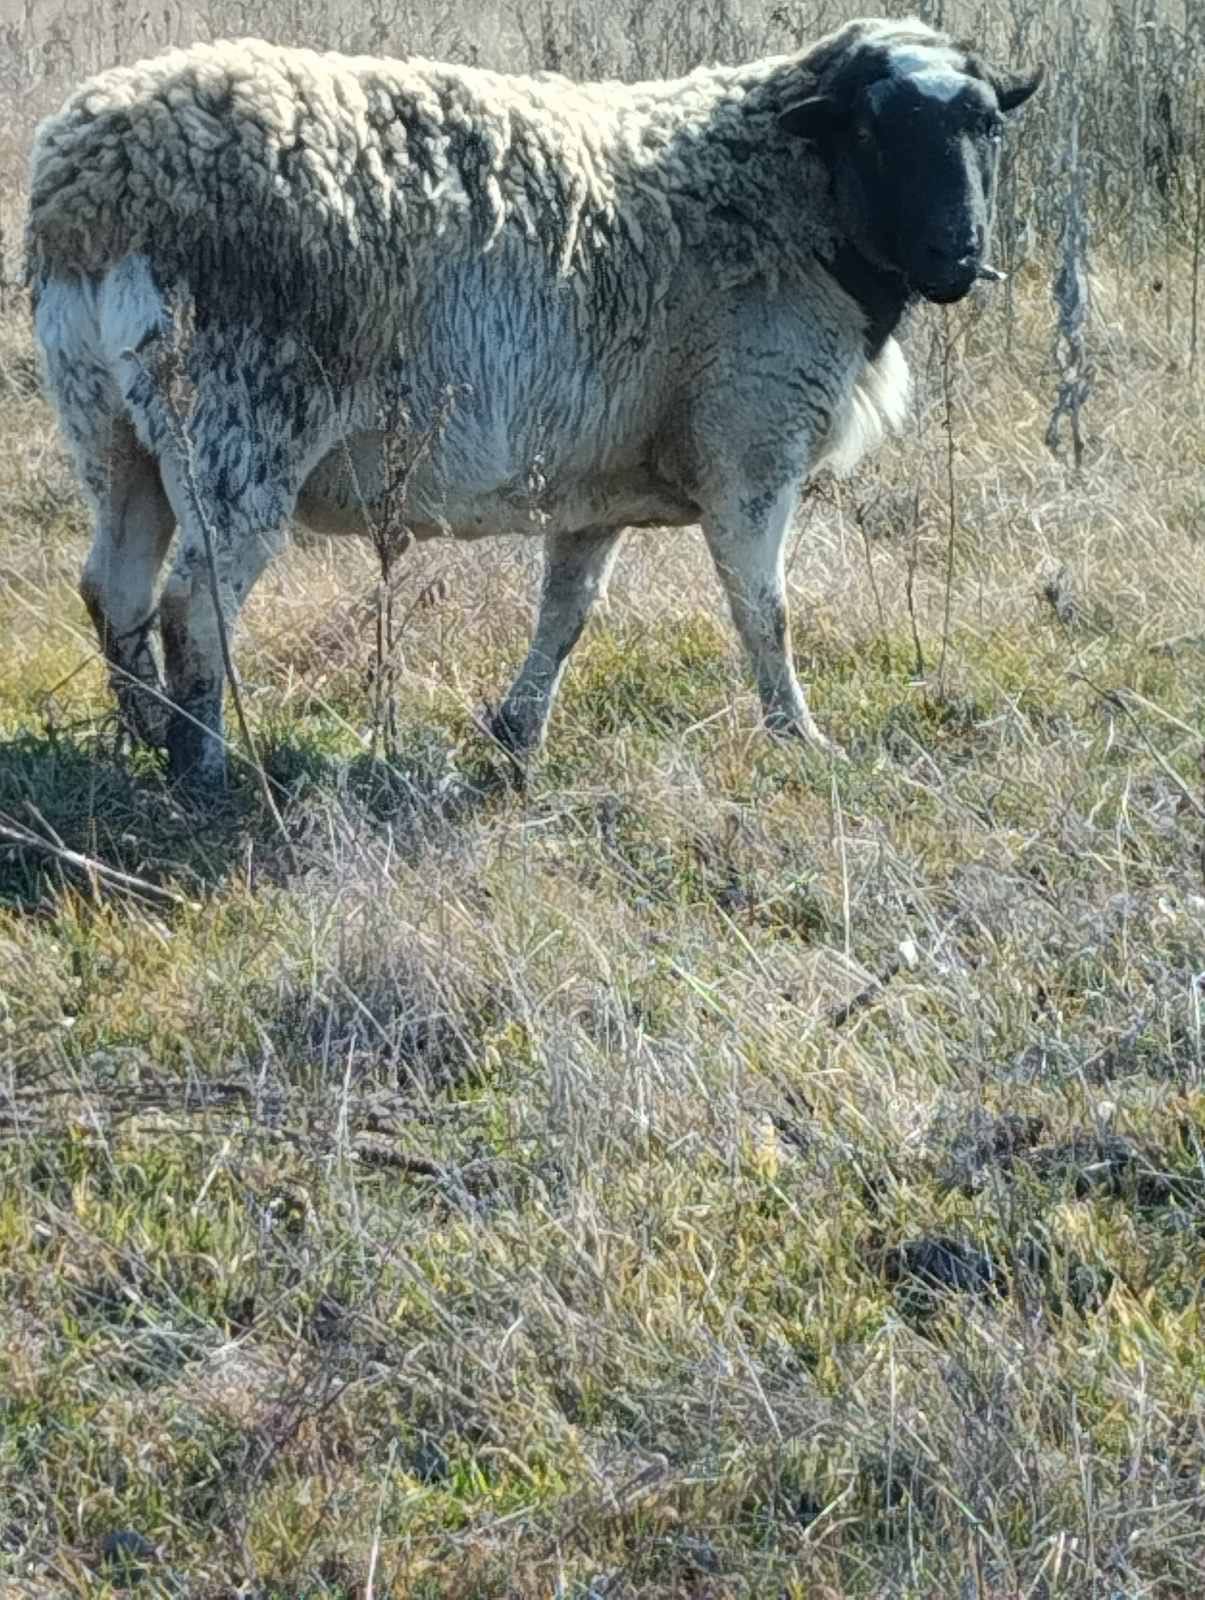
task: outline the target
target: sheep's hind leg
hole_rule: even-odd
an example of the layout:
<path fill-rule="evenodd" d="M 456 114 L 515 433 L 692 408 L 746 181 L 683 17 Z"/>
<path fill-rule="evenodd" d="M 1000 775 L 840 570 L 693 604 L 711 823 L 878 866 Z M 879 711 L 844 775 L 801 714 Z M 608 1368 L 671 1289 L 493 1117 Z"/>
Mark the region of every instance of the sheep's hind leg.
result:
<path fill-rule="evenodd" d="M 829 754 L 840 756 L 842 750 L 822 733 L 811 714 L 792 662 L 783 555 L 784 541 L 795 499 L 794 486 L 768 502 L 766 497 L 752 497 L 738 509 L 704 519 L 704 531 L 714 563 L 727 594 L 733 619 L 749 658 L 768 728 L 774 733 L 800 739 Z"/>
<path fill-rule="evenodd" d="M 545 564 L 536 629 L 527 657 L 490 727 L 494 736 L 508 751 L 520 758 L 539 749 L 569 654 L 580 636 L 596 602 L 605 595 L 608 577 L 624 530 L 598 528 L 547 536 L 545 547 Z"/>
<path fill-rule="evenodd" d="M 165 743 L 167 711 L 153 639 L 156 582 L 173 533 L 175 519 L 154 460 L 138 443 L 131 426 L 121 418 L 114 422 L 108 446 L 83 464 L 84 476 L 95 503 L 96 519 L 93 543 L 80 582 L 80 590 L 110 669 L 110 679 L 124 725 L 139 741 L 156 747 Z"/>
<path fill-rule="evenodd" d="M 159 601 L 168 690 L 172 705 L 167 741 L 171 777 L 197 789 L 221 787 L 226 777 L 226 747 L 223 729 L 223 701 L 226 678 L 222 626 L 230 647 L 242 605 L 268 563 L 286 542 L 288 522 L 279 505 L 265 501 L 257 518 L 255 504 L 224 504 L 220 496 L 206 494 L 204 486 L 173 472 L 170 490 L 180 518 L 181 534 L 178 552 Z M 221 625 L 213 601 L 214 573 L 221 606 Z"/>

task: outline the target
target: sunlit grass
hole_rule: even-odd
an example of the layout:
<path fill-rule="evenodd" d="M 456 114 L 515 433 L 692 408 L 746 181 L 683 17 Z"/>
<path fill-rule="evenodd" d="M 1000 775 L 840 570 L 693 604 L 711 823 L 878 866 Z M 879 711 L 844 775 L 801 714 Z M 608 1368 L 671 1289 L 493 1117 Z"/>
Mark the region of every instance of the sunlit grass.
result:
<path fill-rule="evenodd" d="M 319 543 L 289 552 L 255 592 L 238 647 L 245 699 L 290 840 L 287 850 L 244 761 L 223 804 L 198 810 L 168 788 L 159 757 L 123 748 L 75 584 L 88 525 L 32 374 L 30 336 L 19 312 L 0 322 L 0 822 L 33 831 L 40 848 L 0 836 L 0 1595 L 57 1599 L 131 1592 L 267 1600 L 367 1597 L 845 1597 L 1197 1596 L 1205 1541 L 1205 1376 L 1200 1315 L 1205 1164 L 1202 393 L 1184 377 L 1184 330 L 1103 266 L 1088 465 L 1077 479 L 1042 443 L 1052 392 L 1047 275 L 1022 270 L 1007 360 L 1002 303 L 919 318 L 911 338 L 921 400 L 909 433 L 845 485 L 824 484 L 802 504 L 789 564 L 797 662 L 818 718 L 850 753 L 840 766 L 767 738 L 698 533 L 630 535 L 611 594 L 572 659 L 544 753 L 521 791 L 477 727 L 526 648 L 537 563 L 533 546 L 427 547 L 406 558 L 396 752 L 373 736 L 372 561 L 361 547 Z M 931 381 L 952 338 L 956 505 L 947 498 L 945 420 Z M 116 1535 L 137 1535 L 130 1571 L 105 1556 Z"/>

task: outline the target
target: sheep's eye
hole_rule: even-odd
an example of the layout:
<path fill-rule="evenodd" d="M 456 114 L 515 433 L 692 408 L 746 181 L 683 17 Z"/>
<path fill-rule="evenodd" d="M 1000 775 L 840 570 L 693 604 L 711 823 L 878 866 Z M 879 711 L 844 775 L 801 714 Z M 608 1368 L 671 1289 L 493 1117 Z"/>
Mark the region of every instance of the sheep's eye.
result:
<path fill-rule="evenodd" d="M 857 143 L 864 147 L 870 145 L 873 141 L 873 133 L 870 127 L 864 124 L 860 124 L 855 129 L 854 136 Z"/>
<path fill-rule="evenodd" d="M 995 113 L 989 113 L 984 117 L 983 126 L 983 132 L 989 138 L 997 142 L 1001 140 L 1003 135 L 1003 122 Z"/>

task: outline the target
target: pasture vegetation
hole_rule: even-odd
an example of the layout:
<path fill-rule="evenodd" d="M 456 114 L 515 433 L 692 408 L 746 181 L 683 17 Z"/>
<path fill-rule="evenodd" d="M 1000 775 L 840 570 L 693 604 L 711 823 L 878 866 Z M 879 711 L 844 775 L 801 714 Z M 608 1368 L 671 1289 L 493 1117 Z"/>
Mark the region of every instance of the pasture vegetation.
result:
<path fill-rule="evenodd" d="M 852 757 L 842 767 L 766 739 L 698 536 L 630 535 L 607 609 L 575 654 L 544 758 L 521 790 L 475 726 L 525 648 L 537 555 L 519 542 L 408 552 L 398 571 L 394 720 L 374 738 L 376 577 L 372 549 L 347 543 L 297 548 L 264 579 L 248 607 L 240 654 L 245 699 L 287 836 L 284 840 L 245 761 L 224 805 L 202 813 L 168 791 L 156 760 L 121 750 L 76 584 L 88 523 L 39 391 L 21 293 L 8 290 L 0 333 L 0 1596 L 417 1597 L 949 1597 L 1198 1596 L 1205 1554 L 1205 700 L 1205 353 L 1190 348 L 1203 168 L 1182 135 L 1183 209 L 1139 236 L 1136 201 L 1095 234 L 1083 466 L 1043 442 L 1054 394 L 1053 235 L 1027 241 L 1019 188 L 1003 221 L 1013 285 L 953 311 L 918 314 L 908 339 L 920 397 L 909 434 L 845 484 L 820 483 L 801 506 L 791 571 L 798 657 L 817 715 Z M 80 66 L 142 47 L 135 21 L 116 5 L 69 24 L 31 10 L 9 40 L 29 115 L 54 100 L 39 40 L 74 37 Z M 589 68 L 610 37 L 587 4 L 504 13 L 493 58 Z M 817 18 L 719 7 L 677 12 L 685 57 L 779 48 Z M 378 47 L 467 50 L 469 23 L 380 8 Z M 272 34 L 372 44 L 333 8 L 281 6 Z M 1052 7 L 1031 39 L 1060 51 Z M 184 10 L 162 26 L 203 31 Z"/>

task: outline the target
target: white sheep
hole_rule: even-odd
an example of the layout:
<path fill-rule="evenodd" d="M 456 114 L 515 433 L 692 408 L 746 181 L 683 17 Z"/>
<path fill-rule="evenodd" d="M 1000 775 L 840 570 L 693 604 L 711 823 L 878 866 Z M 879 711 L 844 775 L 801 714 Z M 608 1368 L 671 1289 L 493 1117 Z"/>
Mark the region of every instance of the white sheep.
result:
<path fill-rule="evenodd" d="M 34 147 L 26 255 L 46 379 L 96 515 L 95 538 L 81 584 L 127 721 L 149 741 L 166 741 L 173 774 L 208 781 L 224 776 L 223 663 L 213 581 L 228 625 L 295 519 L 324 532 L 366 530 L 388 490 L 380 418 L 401 401 L 417 429 L 430 424 L 450 387 L 458 399 L 408 485 L 407 516 L 416 536 L 538 532 L 545 538 L 545 582 L 531 651 L 494 721 L 495 735 L 519 756 L 539 746 L 564 664 L 601 590 L 625 527 L 702 524 L 772 727 L 824 745 L 791 663 L 781 550 L 802 481 L 824 463 L 845 471 L 905 413 L 908 372 L 892 331 L 913 299 L 956 300 L 984 276 L 1001 116 L 1031 95 L 1041 75 L 1001 76 L 919 21 L 853 21 L 803 52 L 662 82 L 578 85 L 551 73 L 517 78 L 459 66 L 322 54 L 249 40 L 193 47 L 95 77 L 40 127 Z M 189 394 L 187 473 L 175 407 L 145 353 L 184 311 L 181 388 Z M 166 702 L 150 635 L 157 614 L 164 644 Z M 176 526 L 179 546 L 156 604 L 157 579 Z"/>

